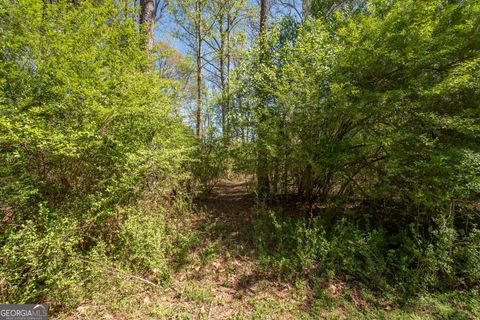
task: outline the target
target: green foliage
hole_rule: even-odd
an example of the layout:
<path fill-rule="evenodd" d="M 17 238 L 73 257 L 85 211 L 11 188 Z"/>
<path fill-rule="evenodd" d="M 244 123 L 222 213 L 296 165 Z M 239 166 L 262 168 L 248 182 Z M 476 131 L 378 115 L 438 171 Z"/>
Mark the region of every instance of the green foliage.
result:
<path fill-rule="evenodd" d="M 106 266 L 140 274 L 154 274 L 153 281 L 166 280 L 168 276 L 166 251 L 171 242 L 167 235 L 167 225 L 161 205 L 151 206 L 149 202 L 168 204 L 169 200 L 161 196 L 188 176 L 184 165 L 190 154 L 192 140 L 190 134 L 177 115 L 178 106 L 170 92 L 178 84 L 173 80 L 163 78 L 148 65 L 132 10 L 125 11 L 114 1 L 81 1 L 77 6 L 69 1 L 48 2 L 36 0 L 23 0 L 14 2 L 4 0 L 0 6 L 0 135 L 0 214 L 3 224 L 0 238 L 1 258 L 0 275 L 3 301 L 32 303 L 47 299 L 54 304 L 67 303 L 76 291 L 78 298 L 72 300 L 80 303 L 94 281 L 93 275 L 103 277 L 111 271 Z M 141 197 L 144 208 L 135 210 Z"/>
<path fill-rule="evenodd" d="M 227 173 L 228 165 L 228 150 L 224 145 L 224 141 L 220 138 L 211 137 L 203 142 L 199 142 L 196 153 L 193 156 L 195 160 L 192 164 L 192 173 L 195 180 L 199 183 L 200 191 L 205 195 L 210 193 L 221 178 Z"/>
<path fill-rule="evenodd" d="M 379 1 L 313 1 L 314 18 L 301 24 L 285 21 L 271 29 L 266 52 L 254 51 L 244 70 L 241 95 L 251 102 L 257 146 L 267 158 L 267 168 L 271 195 L 294 194 L 308 204 L 313 219 L 305 220 L 302 209 L 295 218 L 263 217 L 258 224 L 258 243 L 264 261 L 289 275 L 312 270 L 308 274 L 360 281 L 380 290 L 393 286 L 407 292 L 423 289 L 468 288 L 478 285 L 478 274 L 472 263 L 478 259 L 477 231 L 471 224 L 478 224 L 479 192 L 478 186 L 480 150 L 478 144 L 480 124 L 479 40 L 479 3 L 474 1 Z M 258 99 L 265 96 L 266 108 L 258 110 Z"/>
<path fill-rule="evenodd" d="M 270 212 L 260 212 L 255 224 L 255 242 L 260 254 L 260 260 L 265 269 L 287 278 L 306 276 L 313 280 L 318 278 L 331 280 L 339 277 L 346 281 L 357 281 L 374 290 L 388 292 L 392 287 L 404 293 L 414 293 L 420 290 L 441 289 L 450 289 L 462 286 L 466 288 L 477 286 L 480 280 L 477 265 L 480 251 L 479 231 L 474 227 L 467 236 L 462 236 L 453 228 L 447 224 L 445 219 L 440 219 L 431 232 L 431 238 L 426 238 L 413 229 L 404 229 L 398 234 L 389 234 L 383 229 L 364 229 L 343 219 L 328 228 L 322 219 L 316 218 L 306 221 L 290 218 Z"/>
<path fill-rule="evenodd" d="M 79 240 L 77 233 L 77 223 L 71 219 L 65 218 L 51 219 L 58 213 L 52 212 L 45 208 L 41 208 L 38 213 L 43 224 L 39 225 L 30 220 L 24 222 L 21 228 L 8 228 L 4 231 L 6 235 L 6 240 L 1 247 L 0 252 L 2 259 L 0 270 L 0 277 L 2 285 L 2 300 L 11 303 L 27 303 L 35 301 L 48 293 L 52 298 L 68 302 L 71 287 L 80 287 L 85 276 L 82 272 L 81 263 L 75 257 L 75 250 Z"/>
<path fill-rule="evenodd" d="M 279 271 L 279 278 L 305 277 L 316 285 L 325 279 L 361 283 L 370 289 L 387 292 L 390 288 L 409 293 L 430 289 L 477 289 L 480 283 L 480 232 L 478 228 L 480 202 L 480 5 L 478 1 L 412 0 L 311 1 L 311 17 L 300 22 L 289 17 L 271 28 L 265 43 L 245 54 L 239 47 L 248 42 L 246 35 L 233 29 L 252 13 L 244 0 L 233 3 L 177 1 L 171 13 L 200 39 L 192 48 L 204 43 L 214 51 L 204 62 L 215 70 L 215 61 L 222 60 L 221 98 L 213 100 L 222 107 L 222 138 L 214 126 L 220 116 L 207 108 L 207 132 L 196 142 L 180 117 L 180 101 L 194 88 L 188 79 L 193 66 L 164 43 L 156 49 L 155 67 L 149 63 L 136 20 L 138 11 L 134 2 L 62 1 L 19 0 L 0 3 L 0 285 L 2 302 L 15 303 L 51 302 L 54 307 L 71 306 L 90 300 L 119 278 L 153 285 L 169 281 L 172 260 L 181 265 L 201 239 L 196 233 L 183 232 L 179 217 L 190 208 L 180 189 L 186 180 L 197 182 L 204 193 L 210 193 L 218 181 L 232 170 L 249 175 L 256 173 L 265 203 L 293 195 L 308 207 L 308 219 L 303 209 L 288 218 L 274 211 L 260 212 L 252 236 L 264 267 Z M 216 257 L 217 245 L 206 245 L 201 257 L 203 267 Z M 208 303 L 212 297 L 201 289 L 189 292 L 190 299 Z M 230 78 L 230 65 L 238 65 L 235 84 Z"/>
<path fill-rule="evenodd" d="M 281 277 L 306 276 L 315 283 L 334 278 L 362 283 L 376 292 L 386 293 L 392 288 L 402 293 L 414 294 L 421 290 L 470 288 L 479 286 L 478 273 L 472 261 L 478 261 L 478 230 L 467 225 L 478 222 L 478 177 L 480 173 L 478 140 L 479 124 L 478 40 L 478 4 L 469 2 L 425 1 L 366 1 L 366 6 L 335 11 L 328 17 L 306 22 L 302 25 L 284 22 L 271 30 L 266 62 L 261 61 L 259 51 L 253 52 L 249 63 L 245 67 L 240 94 L 255 116 L 256 145 L 267 155 L 271 195 L 294 193 L 326 210 L 310 208 L 314 218 L 305 220 L 302 209 L 295 218 L 272 213 L 259 216 L 254 237 L 263 267 Z M 266 117 L 256 109 L 260 94 L 267 95 Z"/>
<path fill-rule="evenodd" d="M 115 239 L 112 240 L 114 246 L 118 248 L 114 253 L 114 257 L 118 257 L 119 264 L 124 265 L 124 269 L 131 270 L 134 274 L 147 275 L 157 282 L 161 283 L 169 279 L 169 268 L 167 255 L 171 250 L 172 242 L 170 238 L 169 225 L 165 222 L 163 210 L 150 212 L 145 212 L 131 208 L 132 213 L 124 212 L 118 213 L 122 216 L 128 217 L 122 224 L 121 228 L 115 233 Z"/>
<path fill-rule="evenodd" d="M 95 200 L 91 197 L 128 200 L 129 195 L 135 194 L 146 175 L 152 172 L 159 176 L 177 173 L 182 155 L 181 143 L 183 133 L 172 112 L 174 106 L 162 92 L 169 87 L 169 81 L 160 79 L 155 73 L 146 72 L 145 54 L 137 44 L 138 36 L 135 30 L 135 22 L 115 7 L 112 1 L 99 6 L 85 1 L 79 8 L 62 1 L 51 5 L 36 1 L 25 1 L 17 4 L 5 3 L 2 12 L 2 51 L 3 57 L 0 71 L 3 79 L 1 112 L 2 186 L 2 198 L 6 206 L 21 207 L 25 204 L 47 199 L 52 202 L 90 207 Z M 22 22 L 29 21 L 28 29 Z"/>
<path fill-rule="evenodd" d="M 250 109 L 256 116 L 255 131 L 264 132 L 258 144 L 268 158 L 268 170 L 273 194 L 296 192 L 326 203 L 348 201 L 353 197 L 380 202 L 385 199 L 408 212 L 415 211 L 423 214 L 415 218 L 427 222 L 436 211 L 446 211 L 452 201 L 478 201 L 479 151 L 477 142 L 480 126 L 479 120 L 478 43 L 478 4 L 474 2 L 433 1 L 369 1 L 355 7 L 355 14 L 349 10 L 352 6 L 338 6 L 328 19 L 319 19 L 302 24 L 284 23 L 272 29 L 267 53 L 263 54 L 266 61 L 259 60 L 260 53 L 254 53 L 244 73 L 242 94 L 258 97 L 259 93 L 268 96 L 266 115 L 257 114 L 256 103 Z"/>
<path fill-rule="evenodd" d="M 327 240 L 323 228 L 318 228 L 321 224 L 315 224 L 308 228 L 306 222 L 291 218 L 283 219 L 279 217 L 272 211 L 263 212 L 259 211 L 260 217 L 254 222 L 255 230 L 255 236 L 254 240 L 258 249 L 263 266 L 268 268 L 273 266 L 275 270 L 280 271 L 279 276 L 291 276 L 305 272 L 309 272 L 317 267 L 317 263 L 322 260 L 330 249 L 330 245 Z"/>

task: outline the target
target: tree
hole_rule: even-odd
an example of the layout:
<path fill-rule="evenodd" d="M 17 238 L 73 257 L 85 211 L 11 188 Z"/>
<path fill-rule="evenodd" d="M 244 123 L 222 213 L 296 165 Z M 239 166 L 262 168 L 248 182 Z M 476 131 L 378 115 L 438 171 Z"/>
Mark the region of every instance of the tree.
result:
<path fill-rule="evenodd" d="M 228 143 L 230 132 L 230 124 L 229 114 L 232 108 L 231 103 L 230 89 L 231 83 L 230 74 L 233 62 L 232 55 L 239 45 L 246 45 L 241 40 L 244 26 L 242 24 L 246 20 L 248 7 L 246 1 L 242 0 L 211 0 L 207 2 L 207 13 L 211 20 L 211 26 L 207 35 L 204 39 L 208 52 L 205 56 L 205 63 L 208 74 L 207 79 L 220 91 L 218 104 L 220 108 L 221 122 L 221 127 L 225 143 Z"/>
<path fill-rule="evenodd" d="M 155 5 L 154 0 L 140 0 L 140 23 L 142 32 L 144 36 L 145 40 L 144 46 L 147 53 L 150 56 L 152 52 L 154 43 L 155 16 Z"/>
<path fill-rule="evenodd" d="M 257 112 L 259 116 L 257 130 L 257 151 L 258 155 L 257 174 L 257 186 L 260 197 L 264 197 L 268 195 L 270 191 L 270 183 L 268 171 L 268 160 L 265 145 L 265 124 L 267 108 L 267 99 L 265 91 L 261 87 L 259 90 L 259 103 Z M 268 12 L 269 0 L 261 0 L 260 11 L 259 43 L 260 51 L 260 64 L 265 63 L 266 57 L 268 30 Z"/>
<path fill-rule="evenodd" d="M 203 88 L 203 64 L 202 59 L 203 55 L 202 51 L 203 37 L 203 9 L 204 5 L 202 0 L 195 0 L 195 33 L 196 46 L 195 48 L 196 58 L 197 90 L 197 100 L 196 123 L 196 134 L 199 139 L 202 133 L 202 110 Z"/>
<path fill-rule="evenodd" d="M 203 45 L 205 36 L 209 29 L 208 24 L 204 17 L 205 5 L 205 0 L 179 0 L 175 2 L 171 8 L 171 12 L 177 24 L 179 29 L 176 36 L 182 40 L 193 54 L 196 65 L 196 98 L 195 123 L 195 133 L 198 139 L 202 137 L 202 122 L 204 91 L 204 52 Z"/>

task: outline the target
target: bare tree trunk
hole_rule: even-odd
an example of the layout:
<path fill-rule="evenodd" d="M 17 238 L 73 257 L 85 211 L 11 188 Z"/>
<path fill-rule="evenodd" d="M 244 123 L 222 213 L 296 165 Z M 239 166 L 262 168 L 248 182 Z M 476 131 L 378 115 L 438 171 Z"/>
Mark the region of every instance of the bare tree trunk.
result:
<path fill-rule="evenodd" d="M 266 119 L 266 106 L 267 100 L 264 92 L 260 90 L 259 116 L 258 133 L 257 140 L 258 156 L 257 173 L 258 193 L 261 198 L 267 197 L 270 191 L 270 186 L 267 155 L 265 146 L 262 145 L 265 139 L 265 134 L 263 126 L 263 123 Z M 268 16 L 268 0 L 261 0 L 260 17 L 260 63 L 264 63 L 265 59 Z"/>
<path fill-rule="evenodd" d="M 302 0 L 302 20 L 305 21 L 309 15 L 310 14 L 311 4 L 311 0 Z"/>
<path fill-rule="evenodd" d="M 227 123 L 226 122 L 227 129 L 227 133 L 229 133 L 230 129 L 230 120 L 228 117 L 230 110 L 230 63 L 231 65 L 230 56 L 230 40 L 231 26 L 230 3 L 231 2 L 227 1 L 228 6 L 227 21 L 227 36 L 226 43 L 227 41 L 226 48 L 226 57 L 227 61 L 226 70 L 227 74 L 226 93 L 226 103 Z"/>
<path fill-rule="evenodd" d="M 144 46 L 148 56 L 150 56 L 152 52 L 154 43 L 154 33 L 155 13 L 155 9 L 154 0 L 140 0 L 141 9 L 140 18 L 141 29 L 144 36 L 145 40 Z"/>
<path fill-rule="evenodd" d="M 226 98 L 226 92 L 225 69 L 225 31 L 223 27 L 223 13 L 219 17 L 219 22 L 220 44 L 219 51 L 220 49 L 219 58 L 220 79 L 221 99 L 221 105 L 222 125 L 222 129 L 223 135 L 226 141 L 228 132 L 227 131 L 227 121 Z"/>
<path fill-rule="evenodd" d="M 265 43 L 265 39 L 267 30 L 268 16 L 268 12 L 269 0 L 261 0 L 260 17 L 260 38 L 261 46 L 263 45 L 264 47 Z"/>
<path fill-rule="evenodd" d="M 202 104 L 203 92 L 202 88 L 203 82 L 203 77 L 202 54 L 202 19 L 201 0 L 196 0 L 196 26 L 195 30 L 196 44 L 196 62 L 197 66 L 196 70 L 197 76 L 197 99 L 196 122 L 196 136 L 200 139 L 202 132 Z"/>

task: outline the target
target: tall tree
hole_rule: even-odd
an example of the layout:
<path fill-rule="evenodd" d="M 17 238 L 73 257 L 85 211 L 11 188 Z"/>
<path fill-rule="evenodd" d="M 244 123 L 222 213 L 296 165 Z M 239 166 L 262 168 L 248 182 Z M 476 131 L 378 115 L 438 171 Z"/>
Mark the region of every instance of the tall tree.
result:
<path fill-rule="evenodd" d="M 154 0 L 140 0 L 141 11 L 140 14 L 140 23 L 142 32 L 145 38 L 144 46 L 146 51 L 148 55 L 151 55 L 153 49 L 154 41 L 154 36 L 155 14 L 155 5 Z"/>
<path fill-rule="evenodd" d="M 193 116 L 195 124 L 195 135 L 200 138 L 202 135 L 204 87 L 204 49 L 203 47 L 205 36 L 209 29 L 209 22 L 205 18 L 205 0 L 176 0 L 170 8 L 172 16 L 177 24 L 178 28 L 176 35 L 187 47 L 194 57 L 196 74 L 195 80 L 196 84 L 196 109 Z"/>
<path fill-rule="evenodd" d="M 258 192 L 261 198 L 268 195 L 270 187 L 270 184 L 268 172 L 268 163 L 264 137 L 264 123 L 266 119 L 266 107 L 267 101 L 265 93 L 260 87 L 259 90 L 259 101 L 258 112 L 259 116 L 257 130 L 257 152 L 258 154 L 257 173 Z M 268 22 L 268 14 L 269 0 L 261 0 L 260 11 L 260 24 L 259 33 L 260 55 L 260 64 L 264 63 L 266 59 Z"/>
<path fill-rule="evenodd" d="M 196 63 L 197 97 L 196 124 L 196 136 L 200 139 L 202 132 L 201 133 L 202 124 L 202 115 L 203 83 L 203 74 L 202 51 L 203 35 L 202 31 L 203 17 L 203 0 L 195 0 L 195 22 L 196 58 Z"/>
<path fill-rule="evenodd" d="M 226 142 L 228 142 L 230 133 L 229 122 L 229 113 L 231 109 L 230 84 L 230 73 L 232 66 L 231 54 L 238 36 L 242 35 L 242 23 L 246 20 L 248 7 L 246 0 L 209 0 L 207 4 L 206 14 L 211 20 L 209 32 L 204 40 L 208 53 L 205 60 L 206 67 L 205 69 L 212 84 L 220 90 L 220 97 L 218 101 L 221 117 L 221 124 L 222 132 Z"/>

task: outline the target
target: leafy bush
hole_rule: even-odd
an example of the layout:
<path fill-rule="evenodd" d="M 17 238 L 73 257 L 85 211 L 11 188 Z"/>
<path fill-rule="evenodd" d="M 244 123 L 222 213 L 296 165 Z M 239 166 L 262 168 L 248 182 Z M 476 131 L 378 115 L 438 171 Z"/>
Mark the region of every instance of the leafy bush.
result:
<path fill-rule="evenodd" d="M 115 234 L 115 238 L 113 242 L 117 249 L 114 256 L 118 257 L 118 261 L 126 270 L 130 270 L 135 274 L 145 275 L 153 278 L 152 280 L 159 283 L 164 282 L 169 279 L 170 273 L 167 254 L 171 251 L 172 241 L 171 241 L 168 228 L 171 227 L 165 222 L 163 208 L 158 208 L 158 211 L 146 212 L 133 208 L 129 209 L 134 212 L 124 214 L 127 218 L 122 224 L 119 230 Z"/>
<path fill-rule="evenodd" d="M 22 0 L 0 4 L 0 31 L 2 38 L 0 45 L 0 175 L 1 250 L 0 283 L 2 287 L 2 300 L 11 303 L 48 301 L 53 304 L 74 303 L 88 297 L 96 277 L 111 273 L 110 268 L 119 268 L 122 272 L 155 273 L 155 281 L 169 278 L 165 250 L 169 246 L 162 206 L 168 207 L 169 199 L 151 195 L 162 195 L 188 176 L 184 167 L 191 150 L 191 135 L 177 114 L 177 106 L 170 93 L 176 82 L 159 77 L 159 73 L 150 69 L 133 14 L 134 6 L 120 6 L 114 1 L 82 1 L 77 4 L 65 1 Z M 133 210 L 139 199 L 150 197 L 150 201 L 159 202 L 154 210 Z"/>
<path fill-rule="evenodd" d="M 226 174 L 228 167 L 228 149 L 223 145 L 223 141 L 218 138 L 211 137 L 211 138 L 203 142 L 199 142 L 197 150 L 194 156 L 194 160 L 192 163 L 192 172 L 193 178 L 200 184 L 200 191 L 204 194 L 209 194 L 218 182 L 220 178 Z"/>
<path fill-rule="evenodd" d="M 255 223 L 255 242 L 260 254 L 260 260 L 267 271 L 272 268 L 282 277 L 308 276 L 312 279 L 321 278 L 331 279 L 337 277 L 347 280 L 359 281 L 374 290 L 387 290 L 391 287 L 410 292 L 426 289 L 447 289 L 462 287 L 466 289 L 479 284 L 478 264 L 480 244 L 478 236 L 479 230 L 474 228 L 466 235 L 462 236 L 453 228 L 448 226 L 444 219 L 437 222 L 436 227 L 431 230 L 427 236 L 420 235 L 414 228 L 407 227 L 396 234 L 388 234 L 382 229 L 366 229 L 342 219 L 335 223 L 328 231 L 322 219 L 317 217 L 307 221 L 283 217 L 271 211 L 260 213 Z"/>
<path fill-rule="evenodd" d="M 411 292 L 422 289 L 467 288 L 478 285 L 478 272 L 473 264 L 478 258 L 478 230 L 471 225 L 478 225 L 480 158 L 479 143 L 479 42 L 471 40 L 479 38 L 480 6 L 478 2 L 437 0 L 425 1 L 381 1 L 314 3 L 312 15 L 302 23 L 286 19 L 269 30 L 267 43 L 254 49 L 240 76 L 239 96 L 251 107 L 257 157 L 251 157 L 270 195 L 290 194 L 309 206 L 311 216 L 325 216 L 326 223 L 317 217 L 305 220 L 306 213 L 299 209 L 296 217 L 284 217 L 279 213 L 261 214 L 256 224 L 262 260 L 291 276 L 309 270 L 308 274 L 356 280 L 379 289 L 393 286 Z M 261 96 L 265 106 L 258 107 Z"/>
<path fill-rule="evenodd" d="M 171 85 L 171 80 L 160 79 L 154 72 L 147 72 L 145 53 L 138 44 L 135 21 L 109 1 L 99 5 L 87 1 L 78 6 L 65 2 L 48 4 L 35 0 L 25 0 L 18 3 L 5 3 L 2 13 L 2 32 L 5 36 L 1 49 L 4 58 L 0 63 L 2 79 L 0 106 L 1 191 L 2 206 L 18 210 L 35 208 L 38 201 L 48 201 L 56 206 L 60 205 L 79 210 L 111 206 L 115 202 L 125 202 L 142 188 L 148 175 L 155 175 L 159 180 L 179 174 L 188 144 L 181 120 L 174 115 L 176 106 L 165 93 Z M 19 20 L 30 20 L 28 27 Z M 38 7 L 42 10 L 31 10 Z"/>
<path fill-rule="evenodd" d="M 29 220 L 18 226 L 8 227 L 4 230 L 6 236 L 3 244 L 0 249 L 0 254 L 2 261 L 0 268 L 0 277 L 2 285 L 2 300 L 11 303 L 28 303 L 34 301 L 39 301 L 48 294 L 53 300 L 69 301 L 72 287 L 81 287 L 84 277 L 77 255 L 77 248 L 79 241 L 77 230 L 77 222 L 70 218 L 58 217 L 58 213 L 42 207 L 38 213 L 39 217 L 36 222 Z"/>
<path fill-rule="evenodd" d="M 396 217 L 388 222 L 402 225 L 412 223 L 427 224 L 440 213 L 447 211 L 452 202 L 478 202 L 480 168 L 479 164 L 480 150 L 477 143 L 479 135 L 479 45 L 471 39 L 480 37 L 478 28 L 480 5 L 474 2 L 437 0 L 427 1 L 355 1 L 358 5 L 332 6 L 330 14 L 296 24 L 287 19 L 270 30 L 266 52 L 254 52 L 242 71 L 240 96 L 246 96 L 246 101 L 255 106 L 260 93 L 266 97 L 265 115 L 259 114 L 256 107 L 250 109 L 254 116 L 253 130 L 263 132 L 255 142 L 265 156 L 271 193 L 297 193 L 309 202 L 316 201 L 329 205 L 356 200 L 370 202 L 371 213 L 381 220 L 394 211 Z"/>

